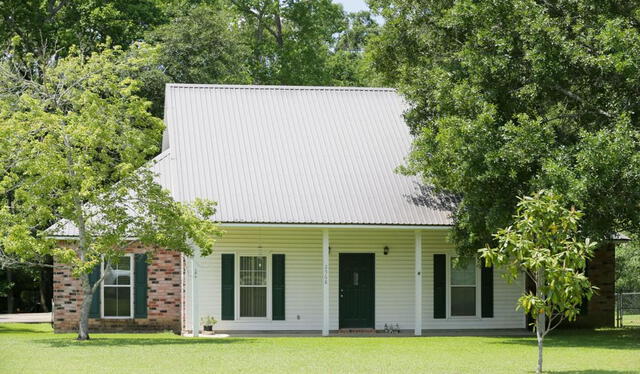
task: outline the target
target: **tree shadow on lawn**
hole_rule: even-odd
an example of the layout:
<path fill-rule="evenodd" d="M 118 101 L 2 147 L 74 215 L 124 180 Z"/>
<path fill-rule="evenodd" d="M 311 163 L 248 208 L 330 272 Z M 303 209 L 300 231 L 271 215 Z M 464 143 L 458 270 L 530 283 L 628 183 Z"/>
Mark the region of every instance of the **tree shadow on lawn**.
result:
<path fill-rule="evenodd" d="M 52 334 L 52 330 L 40 330 L 33 328 L 26 327 L 22 327 L 18 328 L 11 324 L 6 324 L 0 323 L 0 334 Z"/>
<path fill-rule="evenodd" d="M 601 330 L 562 330 L 552 333 L 545 338 L 545 347 L 600 348 L 618 350 L 638 350 L 640 353 L 640 329 L 605 329 Z M 504 339 L 494 344 L 512 344 L 537 346 L 537 341 L 533 338 L 524 338 L 518 339 L 514 338 L 512 339 Z M 569 371 L 566 373 L 573 373 L 575 372 Z M 579 371 L 574 373 L 581 373 Z"/>
<path fill-rule="evenodd" d="M 176 337 L 151 338 L 135 337 L 94 337 L 87 341 L 77 341 L 72 335 L 64 338 L 36 339 L 32 341 L 38 344 L 47 345 L 54 348 L 75 347 L 113 347 L 136 346 L 180 345 L 211 345 L 232 344 L 236 343 L 249 344 L 254 342 L 254 339 L 242 338 L 189 338 L 176 336 Z"/>

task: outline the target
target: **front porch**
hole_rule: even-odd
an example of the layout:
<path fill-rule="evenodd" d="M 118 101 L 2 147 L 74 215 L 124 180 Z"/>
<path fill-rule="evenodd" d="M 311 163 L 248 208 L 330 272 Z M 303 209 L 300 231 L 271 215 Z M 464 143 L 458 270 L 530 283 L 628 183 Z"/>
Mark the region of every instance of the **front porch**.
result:
<path fill-rule="evenodd" d="M 506 284 L 497 274 L 491 273 L 490 283 L 495 290 L 496 297 L 490 299 L 493 314 L 482 315 L 481 268 L 472 269 L 468 285 L 463 286 L 467 301 L 451 303 L 451 299 L 461 301 L 460 293 L 450 281 L 449 263 L 456 253 L 446 239 L 447 227 L 349 226 L 326 227 L 291 225 L 274 225 L 270 227 L 228 226 L 226 235 L 217 245 L 213 255 L 206 258 L 196 257 L 186 261 L 183 292 L 183 332 L 199 330 L 201 317 L 213 316 L 220 322 L 213 328 L 227 333 L 286 332 L 294 331 L 329 336 L 344 328 L 372 329 L 383 331 L 386 324 L 417 337 L 431 330 L 496 329 L 522 329 L 525 325 L 523 314 L 515 311 L 515 303 L 523 288 L 523 283 Z M 261 284 L 248 284 L 243 277 L 258 272 Z M 255 263 L 265 268 L 247 268 L 239 262 Z M 372 264 L 369 268 L 365 265 L 369 260 Z M 283 284 L 276 284 L 279 278 Z"/>

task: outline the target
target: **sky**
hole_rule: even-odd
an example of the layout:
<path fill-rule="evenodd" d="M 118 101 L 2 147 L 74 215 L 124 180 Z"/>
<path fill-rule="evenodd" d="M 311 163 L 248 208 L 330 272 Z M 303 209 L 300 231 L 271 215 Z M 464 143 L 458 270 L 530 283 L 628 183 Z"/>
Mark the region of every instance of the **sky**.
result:
<path fill-rule="evenodd" d="M 352 12 L 364 10 L 368 10 L 368 7 L 364 0 L 333 0 L 334 3 L 339 3 L 343 5 L 345 11 L 350 12 Z"/>

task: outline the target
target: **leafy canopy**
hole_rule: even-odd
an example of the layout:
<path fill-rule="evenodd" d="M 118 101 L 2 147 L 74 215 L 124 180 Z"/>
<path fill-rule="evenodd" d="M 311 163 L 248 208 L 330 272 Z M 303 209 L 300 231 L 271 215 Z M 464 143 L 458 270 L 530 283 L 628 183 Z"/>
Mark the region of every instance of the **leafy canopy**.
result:
<path fill-rule="evenodd" d="M 616 292 L 640 292 L 640 244 L 637 239 L 622 244 L 616 247 L 615 260 L 616 282 L 615 286 Z"/>
<path fill-rule="evenodd" d="M 495 235 L 497 246 L 492 248 L 488 246 L 480 250 L 487 266 L 497 266 L 505 268 L 504 276 L 508 281 L 512 281 L 524 274 L 534 282 L 537 291 L 527 291 L 518 299 L 518 306 L 535 319 L 542 315 L 547 316 L 551 329 L 556 326 L 551 323 L 559 323 L 564 319 L 574 320 L 584 299 L 590 299 L 594 290 L 584 273 L 587 261 L 593 257 L 593 252 L 596 244 L 588 239 L 582 241 L 578 239 L 582 234 L 578 225 L 583 214 L 573 208 L 569 209 L 563 206 L 560 197 L 552 192 L 543 190 L 530 197 L 523 197 L 518 203 L 513 225 L 499 230 Z"/>
<path fill-rule="evenodd" d="M 0 249 L 27 260 L 53 254 L 59 262 L 72 266 L 75 275 L 87 274 L 104 256 L 108 261 L 122 253 L 132 237 L 137 238 L 143 243 L 191 254 L 191 241 L 198 245 L 205 255 L 211 252 L 214 240 L 220 233 L 211 219 L 215 212 L 215 204 L 207 201 L 196 201 L 188 205 L 175 202 L 169 193 L 156 183 L 152 169 L 154 161 L 146 162 L 157 153 L 164 125 L 148 112 L 150 103 L 135 95 L 140 83 L 132 78 L 145 63 L 142 57 L 149 55 L 140 51 L 135 57 L 117 48 L 105 48 L 86 57 L 72 50 L 70 56 L 44 64 L 34 59 L 27 69 L 39 71 L 39 81 L 25 79 L 20 73 L 23 69 L 14 69 L 8 64 L 1 65 L 0 104 Z M 55 222 L 67 223 L 77 228 L 79 241 L 54 243 L 48 237 L 52 232 L 43 229 Z M 137 45 L 140 50 L 146 49 L 146 45 Z"/>
<path fill-rule="evenodd" d="M 405 118 L 416 137 L 406 171 L 424 176 L 425 181 L 462 197 L 455 215 L 454 239 L 461 252 L 471 253 L 493 240 L 492 233 L 510 224 L 519 196 L 530 195 L 541 189 L 549 188 L 566 197 L 569 203 L 584 212 L 582 223 L 585 234 L 599 240 L 619 231 L 638 232 L 640 227 L 640 103 L 637 99 L 640 88 L 640 34 L 638 23 L 640 3 L 611 0 L 566 0 L 543 2 L 532 0 L 464 0 L 458 1 L 374 0 L 370 2 L 387 20 L 380 35 L 372 40 L 370 52 L 376 68 L 389 84 L 397 85 L 412 105 Z"/>

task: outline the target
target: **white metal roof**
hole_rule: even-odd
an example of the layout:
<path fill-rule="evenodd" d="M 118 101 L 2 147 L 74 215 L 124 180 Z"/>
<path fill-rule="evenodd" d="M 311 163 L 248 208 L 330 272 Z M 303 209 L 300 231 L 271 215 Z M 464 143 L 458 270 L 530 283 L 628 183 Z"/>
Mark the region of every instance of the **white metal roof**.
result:
<path fill-rule="evenodd" d="M 402 116 L 407 105 L 394 89 L 374 88 L 264 86 L 205 85 L 169 84 L 166 89 L 165 120 L 167 127 L 162 147 L 168 149 L 171 178 L 161 177 L 163 184 L 170 180 L 168 187 L 178 201 L 190 201 L 198 197 L 218 201 L 219 209 L 216 218 L 219 222 L 258 223 L 417 225 L 451 225 L 451 201 L 431 193 L 430 189 L 420 185 L 418 178 L 400 175 L 394 172 L 409 152 L 412 138 Z"/>

